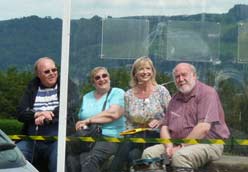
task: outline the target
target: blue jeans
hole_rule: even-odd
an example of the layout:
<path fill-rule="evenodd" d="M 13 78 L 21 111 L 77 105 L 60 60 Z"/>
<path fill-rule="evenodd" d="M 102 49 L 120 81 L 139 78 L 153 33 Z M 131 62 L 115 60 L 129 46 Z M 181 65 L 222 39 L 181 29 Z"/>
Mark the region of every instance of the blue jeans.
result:
<path fill-rule="evenodd" d="M 25 157 L 28 161 L 35 165 L 38 164 L 40 164 L 40 162 L 48 161 L 48 166 L 49 172 L 56 172 L 57 170 L 57 142 L 47 141 L 25 141 L 25 140 L 17 143 L 18 148 L 21 150 Z"/>
<path fill-rule="evenodd" d="M 98 141 L 100 142 L 96 142 L 93 148 L 88 152 L 83 152 L 79 155 L 68 155 L 67 158 L 67 171 L 70 172 L 101 172 L 101 169 L 103 165 L 111 156 L 115 154 L 118 148 L 119 143 L 114 143 L 110 142 Z"/>

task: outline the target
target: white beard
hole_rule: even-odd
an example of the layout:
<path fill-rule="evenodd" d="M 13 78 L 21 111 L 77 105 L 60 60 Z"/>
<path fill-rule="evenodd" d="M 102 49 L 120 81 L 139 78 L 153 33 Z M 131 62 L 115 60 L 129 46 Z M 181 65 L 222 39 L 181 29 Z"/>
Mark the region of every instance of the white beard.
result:
<path fill-rule="evenodd" d="M 190 92 L 191 92 L 194 87 L 196 83 L 196 80 L 193 79 L 185 85 L 181 86 L 182 87 L 177 86 L 178 89 L 181 93 L 186 94 Z"/>

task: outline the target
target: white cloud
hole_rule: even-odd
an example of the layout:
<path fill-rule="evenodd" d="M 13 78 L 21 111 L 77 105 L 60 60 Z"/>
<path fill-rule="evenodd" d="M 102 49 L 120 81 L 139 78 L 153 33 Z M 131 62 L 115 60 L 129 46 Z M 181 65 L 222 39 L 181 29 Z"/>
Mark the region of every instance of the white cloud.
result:
<path fill-rule="evenodd" d="M 37 15 L 42 17 L 47 16 L 57 17 L 62 18 L 63 10 L 63 1 L 59 0 L 40 0 L 42 1 L 36 0 L 13 0 L 5 1 L 7 0 L 3 0 L 1 1 L 0 2 L 0 20 L 3 20 L 7 19 L 25 17 L 23 16 Z"/>
<path fill-rule="evenodd" d="M 98 0 L 84 1 L 78 0 L 74 0 L 72 4 L 74 10 L 72 10 L 72 18 L 79 18 L 84 17 L 88 18 L 97 15 L 104 17 L 108 16 L 119 17 L 123 16 L 146 15 L 169 15 L 190 14 L 194 14 L 203 12 L 212 13 L 225 13 L 236 4 L 241 3 L 248 4 L 248 0 L 155 0 Z M 84 10 L 85 8 L 90 10 Z M 77 9 L 81 8 L 81 10 Z"/>
<path fill-rule="evenodd" d="M 108 16 L 119 17 L 123 16 L 146 15 L 167 15 L 190 14 L 194 14 L 203 12 L 212 13 L 225 13 L 236 4 L 248 4 L 248 0 L 71 0 L 72 4 L 71 15 L 72 13 L 72 18 L 80 18 L 84 17 L 89 18 L 95 15 L 98 15 L 104 17 Z M 63 6 L 64 1 L 60 0 L 12 0 L 8 1 L 4 0 L 0 0 L 0 20 L 33 15 L 37 15 L 42 17 L 46 16 L 57 17 L 62 18 Z"/>

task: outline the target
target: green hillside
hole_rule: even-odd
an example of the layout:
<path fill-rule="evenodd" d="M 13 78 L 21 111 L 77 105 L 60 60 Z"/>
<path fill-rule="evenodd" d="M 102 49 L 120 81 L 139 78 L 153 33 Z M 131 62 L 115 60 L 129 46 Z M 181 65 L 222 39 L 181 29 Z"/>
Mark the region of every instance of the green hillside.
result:
<path fill-rule="evenodd" d="M 22 18 L 2 21 L 0 21 L 0 57 L 1 61 L 0 65 L 0 69 L 5 69 L 11 66 L 15 66 L 19 69 L 31 69 L 33 63 L 37 58 L 45 55 L 54 57 L 58 63 L 60 63 L 61 41 L 61 30 L 62 22 L 60 18 L 53 19 L 49 17 L 43 18 L 35 16 L 31 16 Z M 91 66 L 100 64 L 110 66 L 121 66 L 129 62 L 121 60 L 116 61 L 114 60 L 99 60 L 101 47 L 102 25 L 101 26 L 102 19 L 96 15 L 95 17 L 89 19 L 71 20 L 71 48 L 70 52 L 71 56 L 71 63 L 72 65 L 71 70 L 77 73 L 86 72 Z M 221 61 L 233 61 L 237 53 L 237 43 L 238 23 L 248 18 L 248 5 L 237 5 L 224 14 L 204 14 L 205 22 L 217 22 L 221 24 L 220 41 L 220 57 Z M 169 17 L 163 16 L 153 17 L 155 16 L 128 17 L 131 18 L 145 19 L 149 20 L 150 26 L 150 32 L 153 32 L 156 28 L 159 22 L 167 22 L 168 20 L 179 21 L 187 21 L 191 22 L 196 21 L 201 21 L 203 14 L 197 14 L 199 15 L 185 16 L 173 16 Z M 156 39 L 150 47 L 150 56 L 156 56 L 156 52 L 159 52 Z M 73 68 L 77 68 L 80 66 L 89 66 L 82 70 L 76 70 Z"/>

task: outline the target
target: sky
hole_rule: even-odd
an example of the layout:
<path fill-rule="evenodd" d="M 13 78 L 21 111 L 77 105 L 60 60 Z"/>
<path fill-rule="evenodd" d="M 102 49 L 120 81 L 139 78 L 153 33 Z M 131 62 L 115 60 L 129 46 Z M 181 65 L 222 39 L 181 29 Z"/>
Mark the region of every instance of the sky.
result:
<path fill-rule="evenodd" d="M 110 16 L 115 17 L 131 16 L 144 15 L 165 15 L 169 16 L 182 14 L 187 15 L 200 13 L 204 12 L 211 13 L 225 13 L 236 4 L 244 4 L 248 5 L 248 0 L 71 0 L 71 19 L 90 18 L 96 15 L 102 17 L 106 17 Z M 15 18 L 28 17 L 26 16 L 36 15 L 40 17 L 44 17 L 49 16 L 53 18 L 62 18 L 63 16 L 64 7 L 63 3 L 67 0 L 0 0 L 0 20 L 6 20 Z"/>

